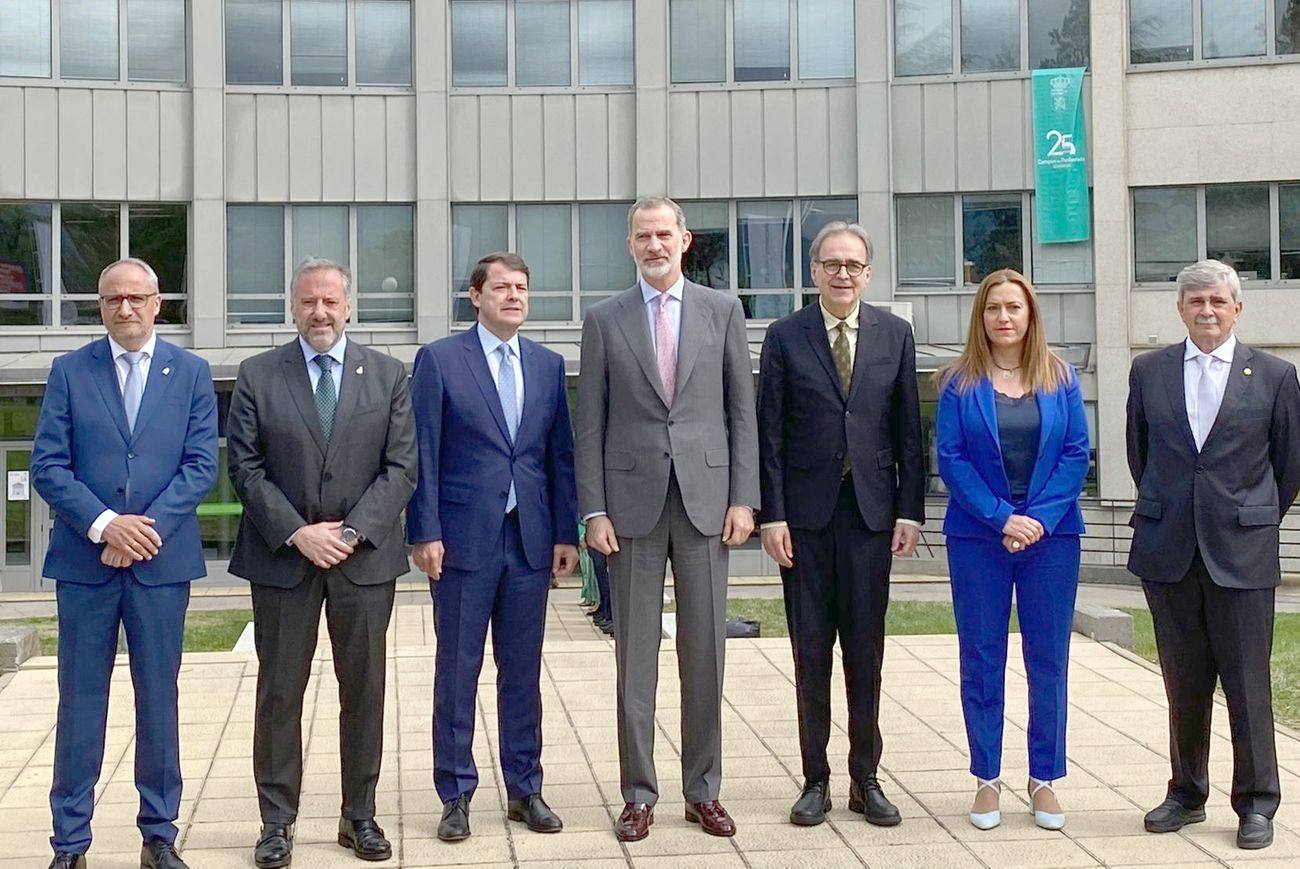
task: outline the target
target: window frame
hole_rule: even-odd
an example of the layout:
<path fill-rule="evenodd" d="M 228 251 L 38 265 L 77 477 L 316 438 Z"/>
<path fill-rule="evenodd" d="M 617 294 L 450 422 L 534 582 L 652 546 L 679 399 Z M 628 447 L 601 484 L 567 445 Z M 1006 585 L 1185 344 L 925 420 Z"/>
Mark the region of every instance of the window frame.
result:
<path fill-rule="evenodd" d="M 1139 73 L 1192 68 L 1207 68 L 1294 63 L 1300 62 L 1300 51 L 1284 54 L 1277 53 L 1276 0 L 1263 0 L 1265 8 L 1265 54 L 1233 57 L 1204 58 L 1202 5 L 1206 0 L 1179 0 L 1192 5 L 1192 59 L 1185 60 L 1145 63 L 1135 63 L 1132 58 L 1132 8 L 1126 3 L 1124 35 L 1125 55 L 1125 72 Z M 1188 185 L 1159 185 L 1164 186 L 1192 186 Z"/>
<path fill-rule="evenodd" d="M 227 202 L 224 216 L 228 234 L 229 211 L 233 208 L 270 206 L 280 208 L 282 215 L 284 262 L 282 268 L 282 292 L 229 294 L 228 282 L 223 282 L 223 321 L 226 332 L 237 333 L 274 331 L 293 326 L 290 285 L 297 262 L 294 255 L 293 213 L 296 208 L 335 207 L 347 208 L 349 270 L 354 277 L 351 295 L 352 308 L 347 327 L 370 330 L 395 329 L 410 330 L 419 317 L 418 268 L 419 251 L 416 245 L 417 219 L 415 202 L 301 202 L 279 203 L 249 202 Z M 416 283 L 410 293 L 361 293 L 356 280 L 358 253 L 358 209 L 368 207 L 404 207 L 410 210 L 411 220 L 413 271 Z M 232 322 L 230 318 L 230 302 L 231 298 L 264 301 L 281 300 L 283 304 L 283 319 L 279 322 L 260 322 L 252 323 Z M 412 299 L 412 320 L 403 322 L 377 321 L 363 321 L 359 319 L 362 295 L 368 300 Z"/>
<path fill-rule="evenodd" d="M 1196 214 L 1196 259 L 1206 259 L 1208 241 L 1207 232 L 1206 187 L 1213 187 L 1265 185 L 1268 189 L 1270 262 L 1271 279 L 1242 279 L 1243 288 L 1300 289 L 1300 278 L 1282 279 L 1281 263 L 1280 186 L 1300 186 L 1300 181 L 1251 181 L 1208 184 L 1149 185 L 1129 188 L 1128 199 L 1131 253 L 1128 276 L 1131 289 L 1138 291 L 1156 291 L 1173 289 L 1176 285 L 1175 281 L 1138 281 L 1136 277 L 1137 251 L 1135 234 L 1137 227 L 1134 215 L 1134 192 L 1138 190 L 1161 189 L 1194 189 Z"/>

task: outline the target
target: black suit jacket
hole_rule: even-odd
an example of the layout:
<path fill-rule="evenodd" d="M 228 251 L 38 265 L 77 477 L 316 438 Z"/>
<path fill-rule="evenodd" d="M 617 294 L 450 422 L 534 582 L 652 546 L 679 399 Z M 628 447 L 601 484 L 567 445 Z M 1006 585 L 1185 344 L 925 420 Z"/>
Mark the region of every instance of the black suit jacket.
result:
<path fill-rule="evenodd" d="M 1184 578 L 1198 548 L 1213 581 L 1223 587 L 1250 589 L 1268 588 L 1280 584 L 1279 523 L 1300 490 L 1300 385 L 1292 364 L 1238 342 L 1221 408 L 1202 449 L 1198 454 L 1186 410 L 1183 375 L 1184 342 L 1137 357 L 1131 367 L 1127 419 L 1128 462 L 1139 492 L 1130 523 L 1134 530 L 1127 568 L 1145 581 L 1172 583 Z"/>
<path fill-rule="evenodd" d="M 834 363 L 820 305 L 812 304 L 770 325 L 761 354 L 758 405 L 762 522 L 784 521 L 799 529 L 819 529 L 829 523 L 840 486 L 844 454 L 849 454 L 856 497 L 865 523 L 874 531 L 891 530 L 897 517 L 923 522 L 925 469 L 922 448 L 914 341 L 910 325 L 893 315 L 862 302 L 859 315 L 859 329 L 849 395 L 844 395 Z"/>
<path fill-rule="evenodd" d="M 348 340 L 332 438 L 327 442 L 323 436 L 303 352 L 296 337 L 291 343 L 252 357 L 241 364 L 229 413 L 227 434 L 229 474 L 245 508 L 229 571 L 254 583 L 283 588 L 294 588 L 315 567 L 286 541 L 302 525 L 339 519 L 366 537 L 351 556 L 335 569 L 357 585 L 373 585 L 391 581 L 410 570 L 401 527 L 401 515 L 416 486 L 418 456 L 405 366 L 391 357 Z"/>

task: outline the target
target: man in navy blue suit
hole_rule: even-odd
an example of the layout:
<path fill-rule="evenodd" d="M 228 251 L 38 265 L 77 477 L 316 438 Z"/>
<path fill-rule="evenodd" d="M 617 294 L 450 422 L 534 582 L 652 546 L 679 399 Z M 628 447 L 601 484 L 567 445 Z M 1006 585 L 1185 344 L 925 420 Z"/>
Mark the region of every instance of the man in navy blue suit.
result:
<path fill-rule="evenodd" d="M 508 798 L 508 817 L 538 832 L 558 832 L 563 824 L 542 799 L 540 661 L 550 577 L 570 574 L 577 563 L 577 507 L 571 434 L 562 357 L 517 334 L 528 313 L 528 267 L 517 254 L 501 252 L 482 258 L 470 278 L 470 298 L 479 315 L 475 328 L 425 345 L 417 355 L 411 387 L 419 450 L 419 484 L 406 516 L 415 565 L 430 577 L 437 638 L 434 689 L 434 783 L 444 808 L 437 836 L 447 842 L 469 837 L 468 810 L 479 779 L 472 754 L 477 685 L 489 623 L 498 673 L 499 749 Z"/>
<path fill-rule="evenodd" d="M 178 742 L 177 683 L 190 581 L 206 574 L 195 508 L 211 489 L 217 474 L 218 438 L 215 395 L 207 362 L 156 337 L 153 326 L 160 307 L 158 280 L 151 266 L 131 258 L 106 267 L 98 280 L 99 307 L 109 335 L 54 361 L 39 418 L 31 462 L 33 486 L 56 515 L 43 575 L 56 580 L 59 627 L 59 704 L 51 801 L 54 857 L 50 869 L 85 869 L 95 788 L 101 770 L 110 685 L 120 624 L 128 641 L 136 711 L 136 785 L 141 798 L 137 822 L 143 838 L 141 869 L 185 869 L 174 848 L 182 786 Z"/>

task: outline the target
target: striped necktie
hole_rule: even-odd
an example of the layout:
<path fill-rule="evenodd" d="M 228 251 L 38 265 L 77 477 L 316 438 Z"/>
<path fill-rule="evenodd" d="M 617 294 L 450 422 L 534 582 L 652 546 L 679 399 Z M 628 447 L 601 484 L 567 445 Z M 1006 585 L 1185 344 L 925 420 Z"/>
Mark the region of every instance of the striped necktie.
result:
<path fill-rule="evenodd" d="M 335 383 L 331 373 L 334 360 L 329 355 L 322 354 L 315 356 L 314 361 L 320 369 L 321 373 L 315 391 L 315 401 L 319 416 L 322 432 L 327 442 L 331 437 L 337 406 L 337 393 Z"/>

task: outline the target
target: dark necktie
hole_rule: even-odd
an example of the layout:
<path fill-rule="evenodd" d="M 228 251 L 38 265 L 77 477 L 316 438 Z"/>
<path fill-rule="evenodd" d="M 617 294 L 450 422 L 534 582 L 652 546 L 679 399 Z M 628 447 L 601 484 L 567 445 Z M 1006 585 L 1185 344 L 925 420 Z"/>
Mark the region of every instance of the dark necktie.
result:
<path fill-rule="evenodd" d="M 845 322 L 842 321 L 835 326 L 836 337 L 832 345 L 832 351 L 836 367 L 844 394 L 848 395 L 851 383 L 852 369 L 852 358 L 847 334 L 848 328 Z"/>
<path fill-rule="evenodd" d="M 319 416 L 322 432 L 327 441 L 331 438 L 337 405 L 337 394 L 335 384 L 331 372 L 334 360 L 328 355 L 322 354 L 316 356 L 314 360 L 321 372 L 315 391 L 315 401 Z"/>

